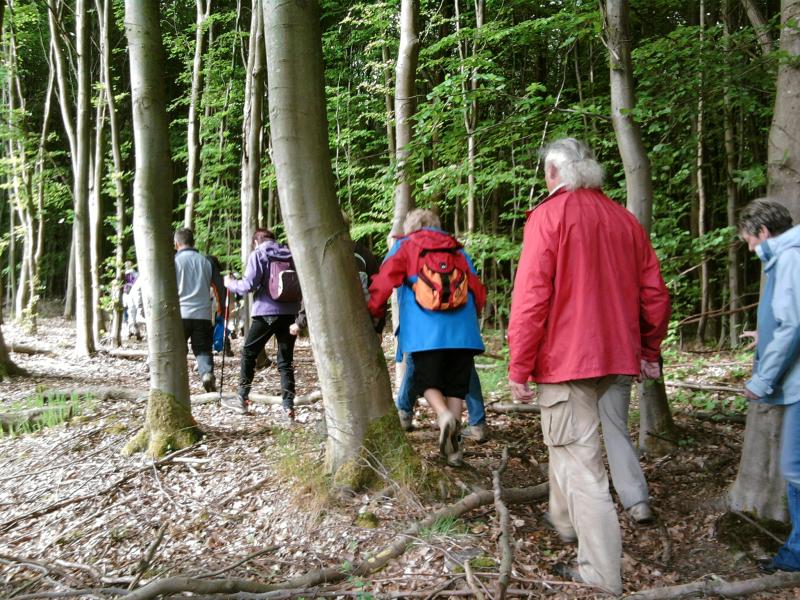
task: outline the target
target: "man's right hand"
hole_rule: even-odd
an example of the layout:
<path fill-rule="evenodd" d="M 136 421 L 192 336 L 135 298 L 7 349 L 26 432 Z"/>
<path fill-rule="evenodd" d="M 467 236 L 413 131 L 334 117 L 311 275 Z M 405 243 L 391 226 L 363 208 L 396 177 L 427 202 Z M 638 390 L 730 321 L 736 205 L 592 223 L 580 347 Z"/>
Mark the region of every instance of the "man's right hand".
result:
<path fill-rule="evenodd" d="M 509 386 L 513 399 L 522 402 L 528 402 L 532 400 L 534 396 L 534 392 L 529 387 L 528 383 L 519 383 L 509 380 Z"/>
<path fill-rule="evenodd" d="M 640 365 L 640 370 L 641 378 L 645 379 L 656 379 L 660 378 L 662 374 L 661 370 L 661 366 L 659 361 L 647 361 L 642 358 Z"/>

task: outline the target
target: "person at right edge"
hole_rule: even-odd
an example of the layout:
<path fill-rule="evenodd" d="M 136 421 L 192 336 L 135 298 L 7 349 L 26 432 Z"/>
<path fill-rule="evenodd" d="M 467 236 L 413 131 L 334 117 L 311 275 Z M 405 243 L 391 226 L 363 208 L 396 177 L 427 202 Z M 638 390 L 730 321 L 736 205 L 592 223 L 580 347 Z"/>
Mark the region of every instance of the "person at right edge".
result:
<path fill-rule="evenodd" d="M 620 528 L 603 461 L 599 428 L 599 400 L 620 375 L 655 378 L 660 377 L 660 346 L 667 330 L 670 306 L 668 293 L 647 234 L 633 214 L 601 193 L 603 171 L 589 147 L 572 137 L 551 142 L 543 151 L 545 181 L 549 195 L 528 214 L 519 266 L 515 277 L 508 334 L 510 351 L 509 384 L 514 399 L 531 402 L 534 395 L 527 382 L 531 379 L 538 384 L 543 438 L 549 453 L 549 517 L 562 538 L 578 539 L 577 566 L 559 565 L 558 574 L 617 595 L 622 593 Z"/>
<path fill-rule="evenodd" d="M 762 260 L 765 279 L 758 306 L 757 319 L 758 332 L 755 360 L 751 379 L 745 383 L 744 395 L 750 400 L 784 407 L 780 444 L 780 471 L 787 484 L 787 504 L 792 526 L 789 537 L 773 558 L 759 562 L 759 569 L 768 573 L 779 571 L 800 571 L 800 225 L 792 227 L 792 219 L 787 207 L 768 199 L 757 199 L 747 205 L 740 214 L 739 233 L 748 246 Z"/>

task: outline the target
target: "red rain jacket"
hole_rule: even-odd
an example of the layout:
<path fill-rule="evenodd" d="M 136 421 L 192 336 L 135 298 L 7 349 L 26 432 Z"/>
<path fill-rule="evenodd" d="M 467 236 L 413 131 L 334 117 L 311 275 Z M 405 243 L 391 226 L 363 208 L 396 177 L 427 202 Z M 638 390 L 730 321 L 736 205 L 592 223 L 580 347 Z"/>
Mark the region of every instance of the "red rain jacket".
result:
<path fill-rule="evenodd" d="M 584 188 L 566 192 L 563 188 L 553 192 L 543 203 L 528 213 L 521 256 L 514 283 L 508 337 L 510 352 L 509 379 L 522 384 L 531 378 L 538 383 L 555 383 L 615 374 L 636 376 L 640 371 L 640 359 L 658 361 L 661 343 L 666 334 L 670 310 L 669 295 L 660 272 L 659 263 L 645 231 L 631 213 L 598 190 Z"/>

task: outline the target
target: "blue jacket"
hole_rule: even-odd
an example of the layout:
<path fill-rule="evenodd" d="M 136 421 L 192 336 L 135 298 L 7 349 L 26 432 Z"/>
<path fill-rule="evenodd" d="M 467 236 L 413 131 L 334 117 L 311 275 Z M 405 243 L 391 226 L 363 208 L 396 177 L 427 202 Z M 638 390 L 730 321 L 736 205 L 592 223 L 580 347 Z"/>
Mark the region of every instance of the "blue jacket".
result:
<path fill-rule="evenodd" d="M 778 236 L 766 240 L 755 249 L 764 264 L 765 282 L 758 309 L 758 341 L 752 378 L 746 384 L 746 388 L 768 404 L 785 405 L 800 401 L 800 224 Z"/>
<path fill-rule="evenodd" d="M 410 275 L 405 269 L 408 237 L 398 239 L 392 247 L 378 273 L 373 279 L 370 288 L 371 297 L 369 303 L 370 311 L 374 317 L 383 315 L 383 307 L 393 288 L 397 287 L 400 318 L 399 331 L 395 332 L 398 337 L 397 353 L 399 357 L 403 354 L 431 350 L 460 349 L 474 350 L 477 354 L 485 350 L 481 337 L 476 300 L 471 289 L 468 295 L 467 303 L 458 309 L 442 311 L 434 311 L 423 308 L 417 303 L 414 293 L 410 287 L 417 278 L 416 274 Z M 444 235 L 443 231 L 433 228 L 423 228 L 421 231 Z M 475 273 L 474 267 L 468 255 L 462 250 L 471 270 Z"/>

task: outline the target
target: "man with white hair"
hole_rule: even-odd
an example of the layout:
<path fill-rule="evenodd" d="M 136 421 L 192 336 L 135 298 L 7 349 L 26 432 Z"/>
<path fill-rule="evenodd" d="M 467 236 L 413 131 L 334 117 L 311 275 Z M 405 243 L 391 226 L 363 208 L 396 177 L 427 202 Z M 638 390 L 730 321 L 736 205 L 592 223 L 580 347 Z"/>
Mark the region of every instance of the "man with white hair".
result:
<path fill-rule="evenodd" d="M 577 568 L 565 568 L 565 575 L 619 595 L 621 591 L 621 534 L 603 463 L 599 429 L 599 400 L 619 375 L 659 377 L 660 345 L 668 329 L 669 299 L 657 259 L 644 229 L 630 212 L 601 193 L 603 171 L 590 149 L 577 139 L 567 138 L 553 142 L 543 150 L 545 182 L 550 195 L 529 213 L 513 292 L 508 336 L 510 351 L 509 384 L 515 400 L 530 401 L 533 397 L 528 380 L 538 383 L 543 437 L 549 451 L 550 521 L 563 538 L 578 540 Z"/>

